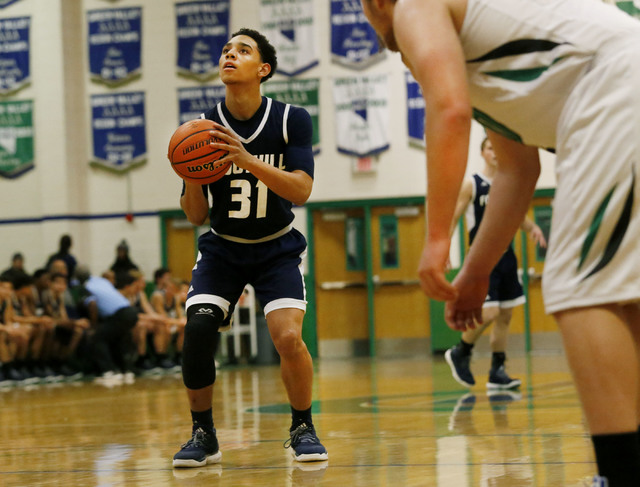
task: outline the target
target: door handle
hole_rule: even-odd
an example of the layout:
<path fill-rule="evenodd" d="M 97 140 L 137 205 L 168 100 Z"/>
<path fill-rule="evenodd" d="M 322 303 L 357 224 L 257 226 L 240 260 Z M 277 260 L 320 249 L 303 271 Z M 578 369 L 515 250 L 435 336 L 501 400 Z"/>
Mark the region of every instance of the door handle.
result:
<path fill-rule="evenodd" d="M 325 290 L 340 290 L 350 288 L 366 288 L 366 282 L 348 281 L 326 281 L 319 284 L 320 289 Z"/>
<path fill-rule="evenodd" d="M 416 279 L 407 279 L 385 280 L 381 280 L 379 275 L 374 275 L 373 278 L 374 285 L 377 287 L 386 286 L 398 286 L 419 285 L 420 281 Z"/>

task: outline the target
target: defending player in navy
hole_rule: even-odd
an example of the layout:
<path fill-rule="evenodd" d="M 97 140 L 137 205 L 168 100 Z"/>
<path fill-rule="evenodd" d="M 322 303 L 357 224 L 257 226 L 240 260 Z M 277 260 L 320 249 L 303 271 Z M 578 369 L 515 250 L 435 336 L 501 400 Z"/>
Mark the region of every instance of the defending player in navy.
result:
<path fill-rule="evenodd" d="M 475 379 L 471 371 L 470 364 L 473 347 L 486 328 L 493 324 L 491 331 L 490 344 L 492 354 L 491 365 L 486 385 L 490 394 L 504 394 L 500 390 L 517 388 L 521 385 L 521 381 L 508 375 L 505 368 L 508 334 L 513 309 L 525 302 L 524 292 L 518 277 L 518 262 L 511 242 L 491 272 L 489 289 L 482 310 L 483 323 L 474 328 L 470 328 L 462 332 L 460 342 L 445 352 L 445 358 L 450 367 L 455 380 L 465 387 L 472 387 L 475 383 Z M 469 245 L 471 245 L 479 229 L 489 197 L 491 182 L 497 170 L 497 160 L 490 140 L 485 138 L 481 145 L 481 155 L 484 161 L 484 166 L 481 171 L 464 180 L 457 201 L 451 230 L 452 234 L 460 217 L 464 214 L 469 236 Z M 541 247 L 546 247 L 546 240 L 539 226 L 526 216 L 520 228 L 529 234 L 530 238 Z"/>
<path fill-rule="evenodd" d="M 286 443 L 297 461 L 328 460 L 328 454 L 316 435 L 311 416 L 312 359 L 300 335 L 306 306 L 302 261 L 306 248 L 305 237 L 292 227 L 292 204 L 305 204 L 311 192 L 313 181 L 312 126 L 310 116 L 304 109 L 288 105 L 260 96 L 260 84 L 273 76 L 277 63 L 275 49 L 261 33 L 250 29 L 240 29 L 224 47 L 219 60 L 220 76 L 226 86 L 225 100 L 202 115 L 216 122 L 212 135 L 222 140 L 211 144 L 212 148 L 228 150 L 227 156 L 233 163 L 225 176 L 208 187 L 185 183 L 180 202 L 190 223 L 201 226 L 209 216 L 212 230 L 199 238 L 199 251 L 186 304 L 187 316 L 183 354 L 183 379 L 187 389 L 193 424 L 191 438 L 173 458 L 174 467 L 196 467 L 219 462 L 221 458 L 212 415 L 212 396 L 216 373 L 214 355 L 219 339 L 219 328 L 228 325 L 233 309 L 246 284 L 251 283 L 264 310 L 270 334 L 281 359 L 281 373 L 292 411 L 290 437 Z"/>

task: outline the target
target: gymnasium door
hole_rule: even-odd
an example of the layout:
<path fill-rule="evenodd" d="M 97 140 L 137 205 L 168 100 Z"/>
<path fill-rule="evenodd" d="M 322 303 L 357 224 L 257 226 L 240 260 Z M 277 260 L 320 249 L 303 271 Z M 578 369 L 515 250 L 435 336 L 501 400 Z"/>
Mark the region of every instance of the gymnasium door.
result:
<path fill-rule="evenodd" d="M 318 340 L 345 340 L 364 341 L 368 339 L 368 295 L 365 226 L 365 217 L 363 208 L 349 208 L 345 209 L 317 210 L 313 212 L 313 233 L 315 254 L 314 258 L 317 336 Z"/>
<path fill-rule="evenodd" d="M 420 289 L 416 271 L 425 231 L 424 207 L 422 200 L 412 204 L 405 200 L 406 204 L 387 204 L 375 202 L 351 203 L 352 206 L 313 209 L 311 213 L 313 238 L 313 266 L 315 270 L 316 326 L 321 353 L 329 347 L 354 346 L 353 352 L 375 354 L 377 349 L 392 343 L 398 346 L 412 345 L 416 338 L 429 338 L 428 301 Z"/>
<path fill-rule="evenodd" d="M 163 251 L 163 266 L 167 267 L 175 278 L 181 279 L 189 281 L 191 278 L 191 271 L 194 265 L 197 254 L 197 238 L 199 234 L 199 228 L 195 227 L 189 222 L 181 211 L 169 213 L 161 216 Z"/>

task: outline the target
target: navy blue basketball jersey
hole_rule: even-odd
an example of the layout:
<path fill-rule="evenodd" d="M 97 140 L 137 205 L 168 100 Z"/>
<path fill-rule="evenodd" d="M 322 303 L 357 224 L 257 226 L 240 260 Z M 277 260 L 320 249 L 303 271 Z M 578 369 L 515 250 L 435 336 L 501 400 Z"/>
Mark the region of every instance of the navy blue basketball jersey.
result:
<path fill-rule="evenodd" d="M 477 173 L 472 175 L 473 183 L 472 203 L 468 205 L 465 214 L 466 224 L 469 236 L 469 244 L 472 243 L 478 230 L 481 221 L 484 215 L 485 207 L 488 200 L 488 196 L 491 185 L 490 181 L 480 174 Z"/>
<path fill-rule="evenodd" d="M 314 166 L 312 147 L 312 124 L 310 116 L 305 109 L 280 102 L 263 96 L 261 107 L 250 120 L 242 121 L 234 119 L 222 101 L 201 116 L 226 126 L 237 134 L 248 152 L 268 163 L 284 171 L 302 170 L 313 178 Z M 286 229 L 293 221 L 292 203 L 274 193 L 262 182 L 250 172 L 232 165 L 221 179 L 207 186 L 203 186 L 203 192 L 211 194 L 210 222 L 214 232 L 220 235 L 250 241 L 264 239 Z"/>
<path fill-rule="evenodd" d="M 473 242 L 484 214 L 486 205 L 488 201 L 491 182 L 486 177 L 478 173 L 472 174 L 473 182 L 473 187 L 472 200 L 465 212 L 465 217 L 469 238 L 469 246 Z M 511 243 L 506 251 L 513 253 L 513 251 Z"/>

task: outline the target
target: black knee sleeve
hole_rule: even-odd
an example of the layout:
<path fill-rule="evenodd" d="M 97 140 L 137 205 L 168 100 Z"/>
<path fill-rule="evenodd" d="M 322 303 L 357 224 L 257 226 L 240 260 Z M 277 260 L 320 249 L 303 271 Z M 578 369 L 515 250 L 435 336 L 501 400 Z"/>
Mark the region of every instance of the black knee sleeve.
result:
<path fill-rule="evenodd" d="M 184 385 L 190 389 L 199 389 L 211 385 L 215 382 L 216 374 L 214 357 L 220 334 L 218 330 L 223 321 L 224 313 L 218 306 L 207 304 L 190 306 L 187 311 L 187 322 L 185 330 L 182 358 L 182 372 Z"/>

